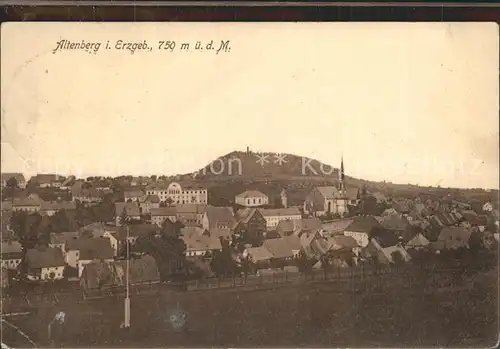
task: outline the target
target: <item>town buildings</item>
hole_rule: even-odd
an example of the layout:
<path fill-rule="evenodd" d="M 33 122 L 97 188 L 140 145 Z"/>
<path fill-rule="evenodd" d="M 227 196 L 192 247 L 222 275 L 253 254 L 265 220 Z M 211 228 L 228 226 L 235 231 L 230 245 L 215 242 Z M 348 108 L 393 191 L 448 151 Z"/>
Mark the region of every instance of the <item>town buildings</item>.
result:
<path fill-rule="evenodd" d="M 15 179 L 15 184 L 16 182 L 18 188 L 22 189 L 26 188 L 26 181 L 24 175 L 20 173 L 1 173 L 1 178 L 0 183 L 2 188 L 7 187 L 8 181 L 14 179 Z"/>
<path fill-rule="evenodd" d="M 168 202 L 172 204 L 208 204 L 208 196 L 206 188 L 201 188 L 193 185 L 182 187 L 178 182 L 172 182 L 170 183 L 153 183 L 146 187 L 146 195 L 157 195 L 162 202 Z"/>

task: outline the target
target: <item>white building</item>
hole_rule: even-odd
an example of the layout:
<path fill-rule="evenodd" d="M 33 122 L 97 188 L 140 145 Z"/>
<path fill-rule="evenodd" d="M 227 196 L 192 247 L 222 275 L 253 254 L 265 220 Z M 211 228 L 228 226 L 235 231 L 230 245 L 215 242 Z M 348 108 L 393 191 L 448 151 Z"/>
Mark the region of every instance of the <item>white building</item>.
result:
<path fill-rule="evenodd" d="M 259 191 L 253 190 L 249 190 L 237 195 L 235 198 L 235 203 L 242 206 L 249 207 L 257 207 L 265 205 L 267 205 L 269 202 L 268 196 Z"/>
<path fill-rule="evenodd" d="M 190 203 L 195 204 L 206 204 L 208 199 L 207 189 L 203 188 L 187 187 L 183 188 L 178 182 L 172 182 L 168 184 L 156 183 L 152 184 L 146 188 L 146 195 L 157 195 L 160 199 L 160 201 L 165 202 L 170 201 L 171 204 L 186 204 Z"/>
<path fill-rule="evenodd" d="M 267 230 L 274 230 L 277 226 L 280 221 L 287 220 L 300 220 L 302 217 L 301 213 L 298 208 L 292 207 L 291 208 L 271 209 L 258 209 L 266 221 L 266 226 Z"/>

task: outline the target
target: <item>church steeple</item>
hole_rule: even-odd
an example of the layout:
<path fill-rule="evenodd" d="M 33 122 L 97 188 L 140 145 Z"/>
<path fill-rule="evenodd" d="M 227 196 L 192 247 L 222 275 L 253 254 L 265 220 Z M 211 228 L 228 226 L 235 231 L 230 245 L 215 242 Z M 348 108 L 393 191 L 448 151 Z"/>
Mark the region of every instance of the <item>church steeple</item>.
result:
<path fill-rule="evenodd" d="M 341 165 L 339 173 L 339 188 L 342 193 L 345 189 L 344 181 L 345 177 L 344 175 L 344 171 L 343 154 L 341 157 Z"/>

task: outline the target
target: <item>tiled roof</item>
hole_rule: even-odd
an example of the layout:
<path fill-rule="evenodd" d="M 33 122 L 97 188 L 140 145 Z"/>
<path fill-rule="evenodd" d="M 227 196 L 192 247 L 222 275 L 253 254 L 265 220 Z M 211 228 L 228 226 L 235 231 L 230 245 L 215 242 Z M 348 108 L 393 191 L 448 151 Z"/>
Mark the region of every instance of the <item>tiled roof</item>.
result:
<path fill-rule="evenodd" d="M 381 229 L 384 227 L 372 216 L 356 216 L 358 217 L 354 217 L 353 222 L 344 230 L 346 231 L 357 232 L 363 232 L 369 234 L 375 229 Z"/>
<path fill-rule="evenodd" d="M 350 218 L 345 219 L 335 220 L 327 223 L 323 223 L 322 225 L 322 229 L 332 235 L 337 234 L 343 233 L 346 229 L 354 220 Z"/>
<path fill-rule="evenodd" d="M 235 220 L 232 209 L 228 207 L 220 207 L 208 206 L 206 212 L 210 226 L 211 227 L 220 226 L 224 226 L 231 227 L 235 224 Z"/>
<path fill-rule="evenodd" d="M 206 212 L 207 208 L 208 205 L 204 204 L 178 204 L 175 206 L 178 214 L 203 214 Z"/>
<path fill-rule="evenodd" d="M 73 239 L 67 240 L 66 247 L 67 251 L 75 250 L 79 250 L 79 259 L 82 260 L 107 259 L 112 259 L 114 255 L 114 252 L 111 246 L 111 244 L 108 238 L 104 238 L 83 238 Z"/>
<path fill-rule="evenodd" d="M 56 210 L 54 211 L 61 210 L 75 210 L 76 208 L 76 203 L 72 201 L 42 201 L 41 206 L 41 210 L 47 210 L 45 211 Z"/>
<path fill-rule="evenodd" d="M 231 230 L 228 228 L 224 228 L 212 227 L 214 228 L 210 228 L 209 233 L 212 236 L 219 238 L 223 238 L 227 239 L 231 237 Z"/>
<path fill-rule="evenodd" d="M 236 194 L 236 198 L 247 198 L 260 197 L 262 198 L 267 197 L 266 195 L 259 191 L 255 190 L 248 190 L 244 192 L 237 195 Z"/>
<path fill-rule="evenodd" d="M 301 249 L 301 243 L 299 238 L 293 235 L 289 236 L 275 239 L 269 239 L 264 241 L 262 246 L 266 249 L 273 254 L 274 258 L 284 258 L 293 256 L 293 252 Z"/>
<path fill-rule="evenodd" d="M 181 236 L 186 245 L 186 251 L 199 251 L 218 250 L 222 249 L 221 241 L 218 237 L 206 234 L 201 235 L 197 234 L 188 235 L 186 234 Z"/>
<path fill-rule="evenodd" d="M 123 211 L 125 210 L 127 216 L 139 216 L 140 214 L 140 210 L 139 205 L 135 202 L 116 202 L 115 205 L 115 213 L 117 217 L 122 215 Z"/>
<path fill-rule="evenodd" d="M 398 235 L 393 232 L 385 230 L 376 230 L 371 232 L 371 238 L 376 240 L 381 247 L 384 248 L 395 246 L 399 243 L 401 242 L 401 240 Z"/>
<path fill-rule="evenodd" d="M 26 255 L 26 260 L 28 267 L 33 269 L 64 266 L 65 264 L 62 252 L 59 248 L 41 247 L 39 248 L 31 249 L 27 250 Z"/>
<path fill-rule="evenodd" d="M 259 210 L 264 217 L 287 216 L 292 216 L 296 215 L 300 216 L 301 214 L 298 208 L 294 207 L 289 207 L 291 208 L 270 209 L 259 209 Z"/>
<path fill-rule="evenodd" d="M 359 247 L 358 243 L 356 241 L 353 237 L 349 236 L 341 235 L 337 235 L 329 238 L 327 240 L 329 244 L 331 249 L 334 250 L 350 249 L 354 248 Z"/>
<path fill-rule="evenodd" d="M 22 251 L 22 245 L 17 241 L 3 241 L 1 244 L 1 253 L 2 255 L 8 253 L 21 253 Z"/>
<path fill-rule="evenodd" d="M 348 200 L 357 200 L 359 197 L 359 192 L 360 194 L 359 188 L 353 188 L 351 187 L 346 189 L 346 195 Z"/>
<path fill-rule="evenodd" d="M 257 262 L 262 261 L 269 260 L 273 258 L 273 254 L 266 249 L 265 247 L 261 246 L 257 247 L 253 247 L 249 248 L 246 250 L 252 261 Z"/>
<path fill-rule="evenodd" d="M 253 215 L 257 210 L 256 208 L 243 208 L 245 209 L 241 209 L 236 212 L 236 218 L 246 223 L 251 219 Z"/>
<path fill-rule="evenodd" d="M 460 244 L 464 243 L 468 243 L 471 235 L 471 231 L 462 227 L 444 227 L 441 231 L 438 238 L 439 241 L 443 241 L 447 245 L 452 242 L 459 242 Z"/>
<path fill-rule="evenodd" d="M 383 227 L 389 230 L 396 231 L 400 231 L 402 232 L 406 230 L 410 225 L 407 219 L 398 215 L 388 215 L 383 217 L 382 218 L 381 216 L 379 221 Z"/>
<path fill-rule="evenodd" d="M 137 188 L 133 188 L 124 191 L 124 196 L 127 198 L 131 197 L 135 198 L 139 198 L 144 196 L 145 194 L 141 189 Z"/>
<path fill-rule="evenodd" d="M 160 207 L 158 208 L 151 208 L 151 216 L 171 217 L 176 216 L 177 212 L 175 207 Z"/>
<path fill-rule="evenodd" d="M 64 244 L 68 240 L 77 238 L 79 235 L 79 233 L 75 231 L 76 232 L 71 232 L 51 233 L 50 236 L 50 244 Z"/>
<path fill-rule="evenodd" d="M 27 197 L 22 197 L 14 198 L 13 201 L 13 206 L 41 206 L 42 202 L 41 198 L 36 194 L 31 194 Z"/>
<path fill-rule="evenodd" d="M 332 199 L 341 197 L 341 194 L 337 188 L 333 186 L 325 186 L 321 187 L 316 187 L 317 190 L 323 195 L 325 199 Z"/>

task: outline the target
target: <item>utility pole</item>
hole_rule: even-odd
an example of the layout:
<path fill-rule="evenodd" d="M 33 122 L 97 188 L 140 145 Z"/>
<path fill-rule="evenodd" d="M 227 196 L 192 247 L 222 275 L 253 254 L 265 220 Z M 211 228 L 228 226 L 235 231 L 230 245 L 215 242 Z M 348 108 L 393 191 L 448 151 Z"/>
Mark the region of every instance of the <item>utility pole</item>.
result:
<path fill-rule="evenodd" d="M 126 244 L 127 244 L 126 249 L 126 296 L 124 306 L 125 306 L 124 311 L 124 327 L 129 329 L 130 325 L 130 304 L 129 283 L 129 262 L 130 264 L 129 257 L 130 259 L 129 250 L 129 227 L 127 224 L 126 229 L 127 233 Z"/>

